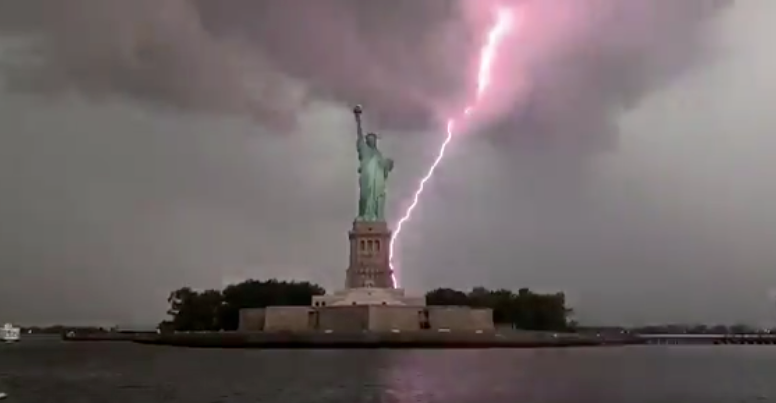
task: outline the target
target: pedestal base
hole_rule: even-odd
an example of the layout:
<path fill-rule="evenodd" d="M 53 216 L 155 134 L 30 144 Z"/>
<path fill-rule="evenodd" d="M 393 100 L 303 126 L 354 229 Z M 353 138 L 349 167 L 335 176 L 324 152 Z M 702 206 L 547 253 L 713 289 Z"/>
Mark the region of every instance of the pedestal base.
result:
<path fill-rule="evenodd" d="M 371 306 L 375 305 L 404 306 L 424 307 L 426 304 L 425 297 L 406 296 L 404 289 L 378 288 L 352 288 L 344 290 L 338 291 L 333 294 L 313 297 L 313 307 L 338 306 Z"/>
<path fill-rule="evenodd" d="M 393 235 L 385 222 L 365 222 L 355 221 L 349 234 L 350 252 L 349 264 L 346 273 L 345 288 L 394 288 L 390 263 L 390 241 Z"/>

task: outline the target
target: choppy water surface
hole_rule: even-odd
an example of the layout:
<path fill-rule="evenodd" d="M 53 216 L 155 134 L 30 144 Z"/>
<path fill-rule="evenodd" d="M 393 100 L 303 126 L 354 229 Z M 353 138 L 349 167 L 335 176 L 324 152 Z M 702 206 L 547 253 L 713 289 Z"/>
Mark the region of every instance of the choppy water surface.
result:
<path fill-rule="evenodd" d="M 205 350 L 169 348 L 120 343 L 70 343 L 29 339 L 13 345 L 0 345 L 0 389 L 10 396 L 2 403 L 159 403 L 273 402 L 281 403 L 370 402 L 393 403 L 690 403 L 776 402 L 776 346 L 639 347 L 542 350 L 380 350 L 343 351 L 331 350 Z"/>

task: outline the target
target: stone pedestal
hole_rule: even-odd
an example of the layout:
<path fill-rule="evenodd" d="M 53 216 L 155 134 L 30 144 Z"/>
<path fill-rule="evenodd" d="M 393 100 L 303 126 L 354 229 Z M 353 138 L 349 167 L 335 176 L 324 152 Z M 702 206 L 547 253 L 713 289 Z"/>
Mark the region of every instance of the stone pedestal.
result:
<path fill-rule="evenodd" d="M 383 288 L 387 289 L 394 288 L 392 277 L 393 273 L 390 265 L 390 244 L 392 233 L 385 222 L 363 222 L 355 221 L 349 233 L 350 248 L 349 263 L 346 273 L 345 289 L 358 288 Z"/>
<path fill-rule="evenodd" d="M 390 244 L 392 233 L 385 222 L 365 222 L 355 221 L 349 233 L 349 265 L 346 271 L 345 289 L 328 295 L 313 297 L 313 307 L 366 305 L 373 306 L 377 305 L 400 306 L 425 306 L 425 297 L 406 297 L 403 289 L 396 289 L 392 279 L 393 272 L 390 266 Z"/>

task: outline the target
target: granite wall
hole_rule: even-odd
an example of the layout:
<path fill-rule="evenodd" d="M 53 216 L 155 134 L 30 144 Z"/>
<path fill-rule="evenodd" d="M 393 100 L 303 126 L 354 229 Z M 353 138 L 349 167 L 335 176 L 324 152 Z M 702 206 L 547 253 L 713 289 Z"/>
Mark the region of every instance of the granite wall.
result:
<path fill-rule="evenodd" d="M 266 308 L 264 328 L 265 331 L 305 331 L 310 330 L 314 325 L 310 323 L 315 319 L 315 312 L 311 307 L 295 306 L 273 306 Z"/>
<path fill-rule="evenodd" d="M 262 309 L 241 309 L 239 330 L 244 332 L 267 331 L 317 331 L 350 332 L 372 331 L 377 332 L 408 331 L 416 331 L 424 329 L 458 331 L 494 331 L 491 309 L 473 309 L 466 307 L 449 307 L 437 306 L 427 307 L 367 305 L 355 305 L 351 306 L 337 306 L 317 307 L 279 306 Z"/>
<path fill-rule="evenodd" d="M 491 309 L 474 309 L 466 307 L 455 307 L 433 306 L 427 308 L 429 328 L 433 330 L 445 330 L 478 331 L 476 330 L 489 331 L 494 330 L 493 314 Z"/>
<path fill-rule="evenodd" d="M 401 306 L 374 306 L 370 307 L 369 322 L 369 330 L 374 331 L 381 332 L 398 330 L 399 331 L 416 331 L 421 329 L 421 322 L 425 316 L 423 307 Z"/>
<path fill-rule="evenodd" d="M 239 312 L 239 325 L 238 330 L 244 332 L 255 332 L 264 330 L 266 311 L 264 308 L 251 308 L 247 309 L 241 309 Z"/>
<path fill-rule="evenodd" d="M 317 330 L 348 331 L 360 331 L 367 330 L 369 326 L 369 321 L 370 315 L 369 306 L 333 306 L 317 308 Z"/>

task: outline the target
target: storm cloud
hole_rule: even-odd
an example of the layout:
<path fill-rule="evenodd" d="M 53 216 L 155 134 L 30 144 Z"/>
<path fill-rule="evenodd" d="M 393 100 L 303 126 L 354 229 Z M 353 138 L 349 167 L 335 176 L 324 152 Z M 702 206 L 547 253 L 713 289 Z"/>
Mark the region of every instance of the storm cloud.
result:
<path fill-rule="evenodd" d="M 245 114 L 277 130 L 293 128 L 306 104 L 320 99 L 346 105 L 358 102 L 367 105 L 373 123 L 388 130 L 417 130 L 438 127 L 443 116 L 471 96 L 480 48 L 497 6 L 513 7 L 519 20 L 503 46 L 495 70 L 498 87 L 485 103 L 492 109 L 486 132 L 529 145 L 600 150 L 615 141 L 614 119 L 622 112 L 703 60 L 706 48 L 704 25 L 724 3 L 711 0 L 670 1 L 666 0 L 553 0 L 549 1 L 435 0 L 430 1 L 284 0 L 136 0 L 69 0 L 52 3 L 44 0 L 11 0 L 0 5 L 0 31 L 20 37 L 15 61 L 6 66 L 6 77 L 12 89 L 48 93 L 79 92 L 95 99 L 118 97 L 195 112 Z"/>

